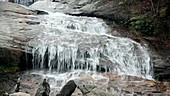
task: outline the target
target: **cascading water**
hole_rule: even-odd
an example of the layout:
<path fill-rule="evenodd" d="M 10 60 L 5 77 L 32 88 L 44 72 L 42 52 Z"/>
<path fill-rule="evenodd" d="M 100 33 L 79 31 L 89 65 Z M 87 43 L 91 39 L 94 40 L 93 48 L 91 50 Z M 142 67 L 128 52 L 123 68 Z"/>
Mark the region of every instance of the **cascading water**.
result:
<path fill-rule="evenodd" d="M 104 68 L 108 67 L 110 71 L 111 70 L 115 70 L 121 73 L 146 77 L 148 78 L 151 76 L 150 69 L 150 58 L 147 52 L 146 48 L 142 47 L 139 43 L 127 38 L 115 37 L 107 34 L 109 29 L 107 25 L 101 20 L 96 18 L 84 17 L 78 17 L 65 15 L 61 13 L 49 14 L 51 15 L 42 16 L 42 24 L 45 28 L 43 32 L 38 36 L 37 40 L 38 44 L 34 45 L 34 47 L 32 51 L 33 55 L 33 64 L 34 68 L 38 68 L 42 69 L 46 68 L 51 70 L 54 69 L 58 72 L 62 72 L 67 70 L 84 69 L 88 70 L 97 71 L 96 66 L 103 66 Z M 112 63 L 111 65 L 105 64 L 100 64 L 102 58 Z"/>
<path fill-rule="evenodd" d="M 33 69 L 38 70 L 31 74 L 39 74 L 47 78 L 52 88 L 61 88 L 68 80 L 73 79 L 81 78 L 82 74 L 89 74 L 95 80 L 99 80 L 104 78 L 109 79 L 100 75 L 100 71 L 114 71 L 120 73 L 118 74 L 123 74 L 137 76 L 146 78 L 151 79 L 152 77 L 152 71 L 151 69 L 152 65 L 146 48 L 138 43 L 128 38 L 116 37 L 108 34 L 110 30 L 109 28 L 103 20 L 97 18 L 85 17 L 81 17 L 66 15 L 62 13 L 50 13 L 49 11 L 49 15 L 42 15 L 38 16 L 41 22 L 40 25 L 43 31 L 32 40 L 29 42 L 28 46 L 32 46 L 32 53 L 33 57 L 32 61 L 33 65 Z M 30 49 L 27 50 L 30 51 Z"/>
<path fill-rule="evenodd" d="M 103 69 L 106 71 L 115 71 L 121 74 L 131 75 L 143 77 L 147 78 L 151 78 L 151 67 L 150 58 L 145 47 L 143 47 L 138 43 L 128 38 L 117 37 L 107 34 L 109 28 L 103 20 L 95 18 L 85 17 L 81 17 L 71 16 L 60 13 L 50 13 L 49 15 L 39 16 L 43 30 L 43 32 L 37 36 L 35 40 L 29 42 L 29 46 L 33 46 L 32 52 L 33 56 L 33 61 L 32 59 L 34 69 L 40 69 L 41 71 L 36 72 L 32 74 L 40 74 L 44 76 L 44 78 L 48 78 L 48 80 L 52 88 L 56 88 L 57 87 L 61 88 L 68 80 L 77 78 L 81 77 L 82 72 L 85 72 L 87 74 L 91 74 L 93 79 L 100 78 L 105 78 L 100 76 L 97 71 L 101 71 Z M 48 70 L 46 71 L 42 71 L 43 70 Z"/>

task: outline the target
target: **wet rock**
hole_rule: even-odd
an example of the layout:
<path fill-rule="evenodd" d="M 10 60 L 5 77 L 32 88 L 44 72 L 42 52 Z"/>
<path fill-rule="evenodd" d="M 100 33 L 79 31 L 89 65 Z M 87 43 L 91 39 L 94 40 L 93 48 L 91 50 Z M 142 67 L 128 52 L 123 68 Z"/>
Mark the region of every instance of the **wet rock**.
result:
<path fill-rule="evenodd" d="M 1 7 L 0 12 L 13 13 L 18 14 L 31 15 L 35 14 L 34 11 L 20 5 L 8 2 L 4 2 L 0 1 L 0 9 Z"/>
<path fill-rule="evenodd" d="M 26 24 L 31 25 L 41 24 L 39 23 L 41 22 L 30 21 L 26 21 Z"/>
<path fill-rule="evenodd" d="M 44 79 L 43 82 L 39 87 L 37 91 L 35 96 L 49 96 L 50 90 L 50 86 L 48 82 L 47 83 L 46 79 Z"/>
<path fill-rule="evenodd" d="M 14 3 L 4 2 L 0 1 L 0 30 L 1 28 L 0 35 L 0 48 L 6 48 L 21 51 L 25 51 L 25 47 L 30 40 L 34 39 L 34 38 L 38 33 L 36 32 L 42 32 L 42 29 L 40 29 L 44 27 L 40 26 L 40 21 L 38 17 L 35 15 L 43 14 L 47 13 L 46 12 L 34 10 L 27 7 L 24 7 L 20 5 Z M 31 46 L 27 48 L 31 50 Z M 33 25 L 35 26 L 32 26 Z"/>
<path fill-rule="evenodd" d="M 114 95 L 111 93 L 104 90 L 101 89 L 103 88 L 98 88 L 94 85 L 81 85 L 83 86 L 78 86 L 78 87 L 81 91 L 83 94 L 83 96 L 117 96 L 115 95 Z"/>
<path fill-rule="evenodd" d="M 8 0 L 8 2 L 15 3 L 14 0 Z"/>
<path fill-rule="evenodd" d="M 13 74 L 15 73 L 11 74 L 13 73 L 0 73 L 0 96 L 3 96 L 4 93 L 9 93 L 15 90 L 14 89 L 14 88 L 17 82 L 19 77 L 20 77 L 20 74 L 18 73 Z"/>
<path fill-rule="evenodd" d="M 84 95 L 91 92 L 95 87 L 96 89 L 96 86 L 92 85 L 81 85 L 83 86 L 78 86 L 78 87 L 80 90 Z"/>
<path fill-rule="evenodd" d="M 108 0 L 110 1 L 104 0 L 76 0 L 72 1 L 64 0 L 61 1 L 55 0 L 52 2 L 45 2 L 39 1 L 30 6 L 32 7 L 30 8 L 45 9 L 53 12 L 54 11 L 62 11 L 68 14 L 80 16 L 84 16 L 95 17 L 103 18 L 118 21 L 123 21 L 128 19 L 128 11 L 124 9 L 125 8 L 121 5 L 119 0 Z M 50 4 L 53 6 L 53 9 L 52 9 L 49 7 L 44 8 L 46 4 L 46 7 L 49 3 Z M 45 5 L 43 6 L 39 6 L 39 4 L 41 5 Z M 59 6 L 56 6 L 57 5 Z"/>
<path fill-rule="evenodd" d="M 143 79 L 143 80 L 138 79 L 137 81 L 133 81 L 133 79 L 130 80 L 126 78 L 121 79 L 123 78 L 118 77 L 117 79 L 111 80 L 108 82 L 108 86 L 109 85 L 107 89 L 110 90 L 111 90 L 118 94 L 136 94 L 138 96 L 138 95 L 141 96 L 145 95 L 152 94 L 151 96 L 153 95 L 153 96 L 157 95 L 164 96 L 164 95 L 166 91 L 167 90 L 168 90 L 167 84 L 164 84 L 160 82 L 156 81 Z"/>
<path fill-rule="evenodd" d="M 19 92 L 20 82 L 18 81 L 16 85 L 16 87 L 15 92 Z"/>
<path fill-rule="evenodd" d="M 34 38 L 37 32 L 43 32 L 41 31 L 42 29 L 38 26 L 40 25 L 40 21 L 37 19 L 39 18 L 34 15 L 41 14 L 42 12 L 43 11 L 38 11 L 30 9 L 31 8 L 26 7 L 13 3 L 8 2 L 4 2 L 0 1 L 0 30 L 1 28 L 0 35 L 0 62 L 2 62 L 0 65 L 3 66 L 11 66 L 22 67 L 19 69 L 27 69 L 28 67 L 31 68 L 31 58 L 28 60 L 27 61 L 27 56 L 30 57 L 26 54 L 29 53 L 31 53 L 27 50 L 27 51 L 24 49 L 29 49 L 31 51 L 32 47 L 30 46 L 26 48 L 28 42 Z M 30 64 L 29 64 L 25 62 L 29 61 Z M 6 71 L 10 71 L 12 70 L 8 70 Z"/>
<path fill-rule="evenodd" d="M 58 96 L 71 96 L 72 94 L 75 90 L 77 86 L 73 80 L 68 81 L 65 85 L 64 85 L 59 94 L 55 95 Z"/>
<path fill-rule="evenodd" d="M 36 10 L 36 14 L 39 15 L 48 15 L 48 12 L 43 11 L 39 10 Z"/>
<path fill-rule="evenodd" d="M 81 93 L 80 89 L 76 88 L 73 94 L 71 95 L 74 96 L 83 96 L 82 91 Z"/>
<path fill-rule="evenodd" d="M 0 65 L 3 66 L 7 66 L 11 67 L 12 66 L 17 66 L 15 65 L 19 64 L 20 60 L 21 55 L 22 57 L 22 52 L 19 50 L 8 49 L 4 48 L 0 48 L 0 60 L 1 64 Z M 14 70 L 13 70 L 14 72 L 16 71 Z M 6 71 L 8 71 L 7 69 Z"/>
<path fill-rule="evenodd" d="M 18 93 L 13 93 L 8 96 L 32 96 L 28 94 L 23 92 L 16 92 Z"/>
<path fill-rule="evenodd" d="M 19 82 L 20 82 L 19 91 L 22 92 L 30 94 L 31 96 L 35 96 L 36 93 L 38 89 L 41 85 L 41 82 L 43 82 L 43 77 L 39 75 L 35 74 L 33 74 L 25 73 L 25 74 L 21 76 Z"/>

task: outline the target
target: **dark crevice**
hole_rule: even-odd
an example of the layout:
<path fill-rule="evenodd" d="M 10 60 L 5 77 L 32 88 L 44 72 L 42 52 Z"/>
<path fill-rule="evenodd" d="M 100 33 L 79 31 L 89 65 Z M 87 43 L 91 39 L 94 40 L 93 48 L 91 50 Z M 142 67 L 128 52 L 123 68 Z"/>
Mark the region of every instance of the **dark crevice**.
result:
<path fill-rule="evenodd" d="M 22 52 L 22 57 L 21 55 L 20 60 L 19 67 L 21 71 L 28 70 L 33 68 L 32 59 L 33 58 L 32 55 L 33 54 Z"/>

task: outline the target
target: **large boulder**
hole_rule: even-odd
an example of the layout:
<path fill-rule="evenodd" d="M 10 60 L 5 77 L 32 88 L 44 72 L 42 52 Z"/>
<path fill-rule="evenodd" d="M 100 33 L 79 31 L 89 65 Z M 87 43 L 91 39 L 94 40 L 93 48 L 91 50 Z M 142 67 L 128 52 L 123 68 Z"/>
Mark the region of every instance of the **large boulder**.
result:
<path fill-rule="evenodd" d="M 71 96 L 72 94 L 75 90 L 77 86 L 73 80 L 71 80 L 67 82 L 62 88 L 59 94 L 55 95 L 58 96 Z"/>

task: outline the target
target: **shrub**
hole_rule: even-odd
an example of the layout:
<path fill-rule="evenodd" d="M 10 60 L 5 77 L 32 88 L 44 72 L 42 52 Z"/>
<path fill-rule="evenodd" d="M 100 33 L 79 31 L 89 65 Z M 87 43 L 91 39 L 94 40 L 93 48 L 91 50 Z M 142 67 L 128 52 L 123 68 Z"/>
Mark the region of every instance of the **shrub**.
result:
<path fill-rule="evenodd" d="M 134 30 L 144 33 L 148 35 L 155 35 L 156 33 L 154 31 L 153 21 L 152 18 L 151 18 L 147 15 L 146 14 L 144 15 L 140 14 L 142 15 L 135 16 L 131 18 L 126 22 L 125 21 L 125 25 L 129 27 Z"/>

